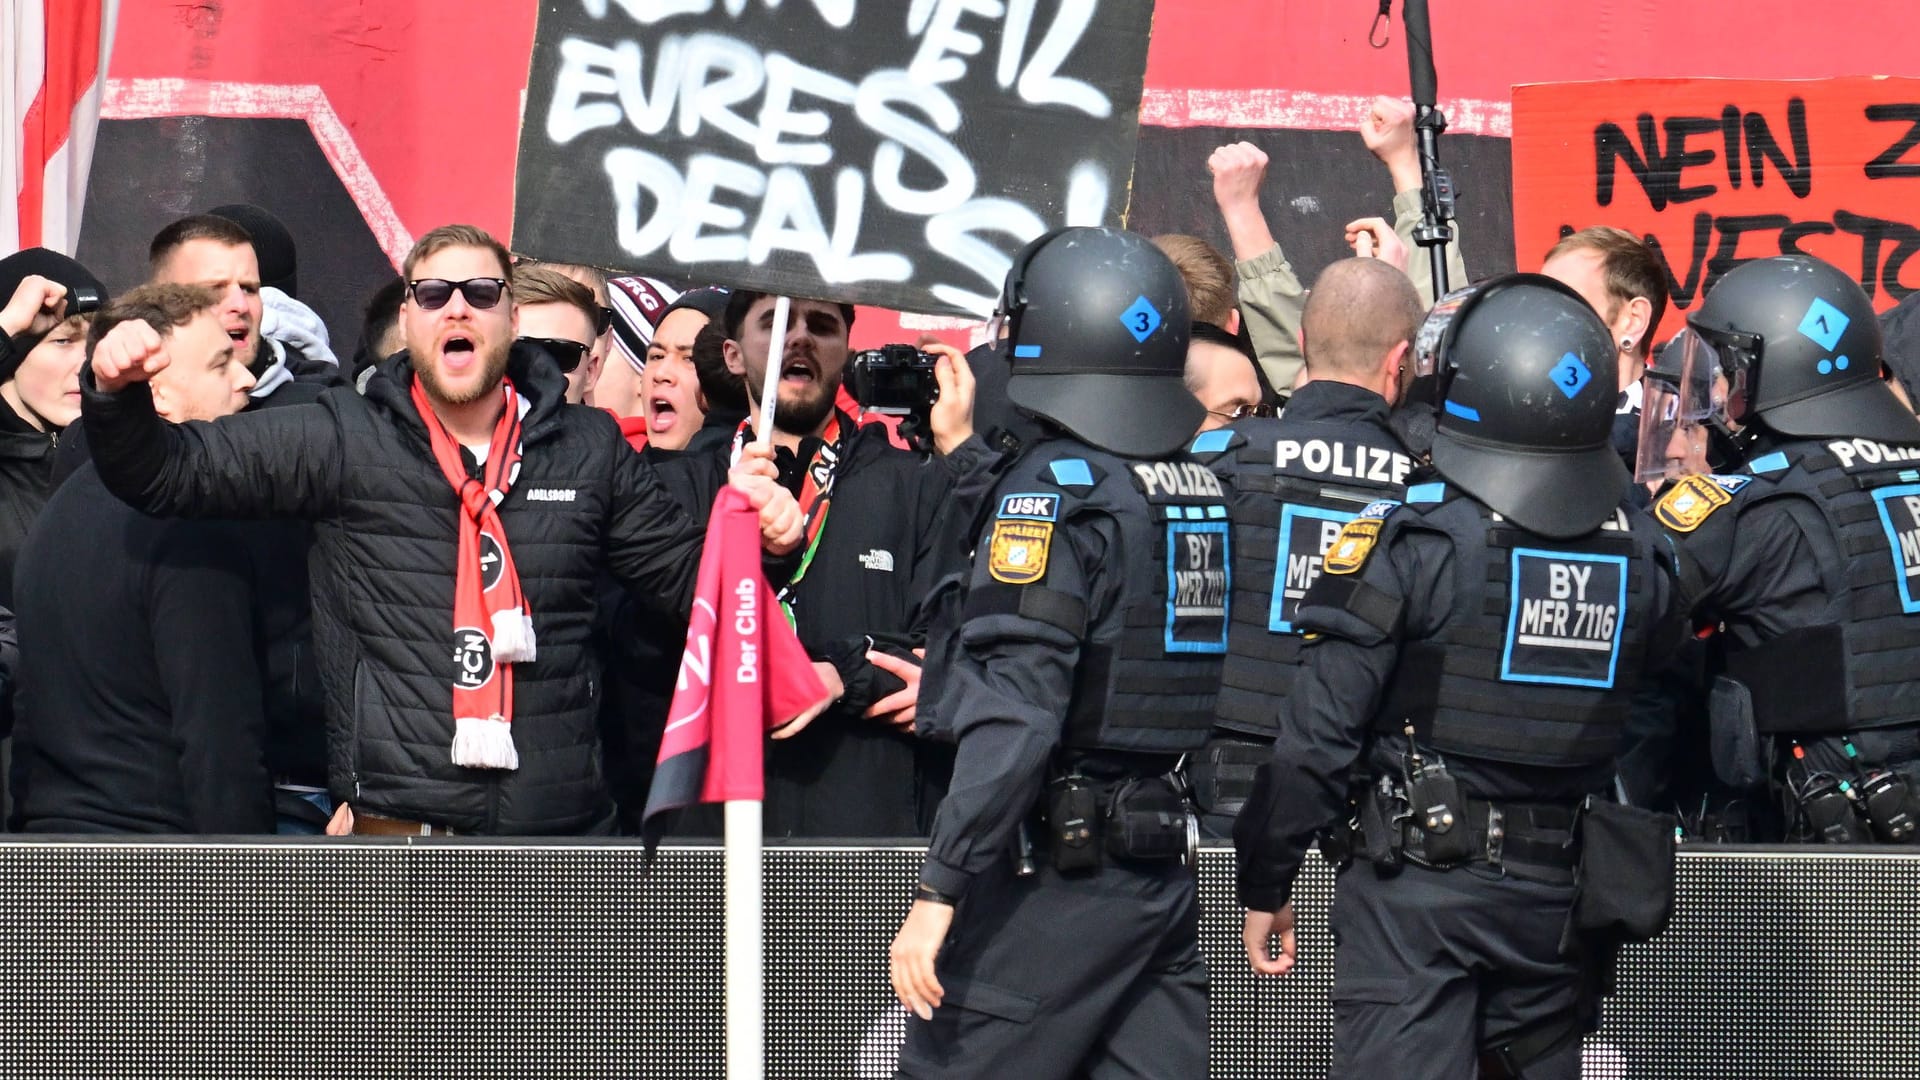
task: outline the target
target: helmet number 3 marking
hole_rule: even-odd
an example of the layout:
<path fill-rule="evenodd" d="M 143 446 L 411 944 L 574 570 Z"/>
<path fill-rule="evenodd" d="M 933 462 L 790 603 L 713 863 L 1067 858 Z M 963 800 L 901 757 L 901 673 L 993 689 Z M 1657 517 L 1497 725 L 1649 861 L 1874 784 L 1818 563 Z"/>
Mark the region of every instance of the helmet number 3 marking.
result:
<path fill-rule="evenodd" d="M 1163 317 L 1156 307 L 1144 295 L 1140 295 L 1120 316 L 1122 322 L 1128 331 L 1137 341 L 1142 343 L 1157 330 L 1163 321 Z"/>

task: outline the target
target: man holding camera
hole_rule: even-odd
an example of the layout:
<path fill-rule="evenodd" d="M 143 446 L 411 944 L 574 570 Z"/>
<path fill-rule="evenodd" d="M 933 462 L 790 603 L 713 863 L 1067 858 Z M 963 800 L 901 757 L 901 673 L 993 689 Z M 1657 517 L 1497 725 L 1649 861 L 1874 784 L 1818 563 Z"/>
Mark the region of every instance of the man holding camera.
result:
<path fill-rule="evenodd" d="M 838 701 L 803 730 L 782 731 L 766 758 L 765 822 L 768 835 L 828 837 L 924 836 L 942 792 L 951 754 L 912 735 L 923 628 L 917 614 L 935 571 L 933 552 L 949 483 L 947 471 L 923 455 L 895 448 L 882 424 L 859 424 L 835 403 L 849 364 L 850 304 L 794 298 L 776 371 L 768 368 L 777 296 L 735 289 L 722 316 L 728 369 L 745 383 L 751 414 L 725 445 L 666 463 L 661 475 L 697 516 L 706 513 L 732 459 L 759 428 L 761 391 L 768 377 L 778 380 L 773 440 L 779 477 L 798 500 L 806 521 L 806 540 L 789 579 L 774 582 L 798 633 Z"/>

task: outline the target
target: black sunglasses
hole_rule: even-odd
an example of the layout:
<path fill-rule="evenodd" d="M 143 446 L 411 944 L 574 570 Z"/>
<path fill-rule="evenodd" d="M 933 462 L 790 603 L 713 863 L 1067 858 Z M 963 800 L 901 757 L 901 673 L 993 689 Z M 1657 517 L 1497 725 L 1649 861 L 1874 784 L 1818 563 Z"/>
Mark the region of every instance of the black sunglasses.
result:
<path fill-rule="evenodd" d="M 596 337 L 603 335 L 611 328 L 614 316 L 614 310 L 606 306 L 596 305 L 596 311 L 594 327 Z"/>
<path fill-rule="evenodd" d="M 557 363 L 564 374 L 575 371 L 591 346 L 570 340 L 522 336 L 519 341 L 533 344 L 545 350 Z"/>
<path fill-rule="evenodd" d="M 408 288 L 418 306 L 424 310 L 433 311 L 445 307 L 457 289 L 470 307 L 479 310 L 491 309 L 497 305 L 508 286 L 506 280 L 499 278 L 472 278 L 457 282 L 434 278 L 409 280 Z"/>

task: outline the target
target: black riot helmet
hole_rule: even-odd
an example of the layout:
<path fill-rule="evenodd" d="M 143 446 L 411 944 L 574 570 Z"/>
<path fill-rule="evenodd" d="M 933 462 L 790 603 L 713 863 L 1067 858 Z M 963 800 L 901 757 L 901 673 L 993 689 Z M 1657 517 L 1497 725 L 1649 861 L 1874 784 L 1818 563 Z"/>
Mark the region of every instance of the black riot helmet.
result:
<path fill-rule="evenodd" d="M 1560 282 L 1538 274 L 1512 274 L 1451 293 L 1435 306 L 1416 335 L 1416 375 L 1431 380 L 1438 406 L 1431 462 L 1442 476 L 1523 529 L 1551 538 L 1566 539 L 1587 534 L 1611 517 L 1625 495 L 1630 477 L 1610 442 L 1617 396 L 1617 350 L 1606 326 L 1582 297 Z"/>
<path fill-rule="evenodd" d="M 1801 438 L 1858 437 L 1896 443 L 1920 443 L 1920 422 L 1881 380 L 1882 332 L 1869 299 L 1853 277 L 1822 261 L 1805 255 L 1786 255 L 1746 262 L 1725 275 L 1711 290 L 1676 342 L 1692 337 L 1692 347 L 1712 353 L 1729 382 L 1725 419 L 1746 426 L 1756 419 L 1765 427 L 1782 435 Z"/>
<path fill-rule="evenodd" d="M 1007 278 L 995 321 L 1004 320 L 1009 335 L 1003 345 L 1012 361 L 1007 393 L 1016 406 L 1053 423 L 1094 446 L 1125 457 L 1164 458 L 1190 443 L 1206 412 L 1184 383 L 1184 369 L 1190 334 L 1189 301 L 1185 283 L 1170 259 L 1144 237 L 1117 229 L 1076 227 L 1052 231 L 1031 242 L 1016 256 Z"/>

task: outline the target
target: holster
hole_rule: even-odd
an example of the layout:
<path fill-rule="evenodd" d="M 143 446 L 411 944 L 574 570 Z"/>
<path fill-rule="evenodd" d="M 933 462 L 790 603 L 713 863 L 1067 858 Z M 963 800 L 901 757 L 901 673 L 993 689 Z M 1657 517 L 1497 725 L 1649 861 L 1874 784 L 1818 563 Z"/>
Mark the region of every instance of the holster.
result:
<path fill-rule="evenodd" d="M 1125 781 L 1112 790 L 1105 817 L 1105 845 L 1107 853 L 1117 859 L 1139 861 L 1160 861 L 1186 858 L 1197 838 L 1197 826 L 1184 793 L 1168 777 L 1151 777 Z"/>
<path fill-rule="evenodd" d="M 1382 777 L 1360 793 L 1359 804 L 1360 834 L 1355 853 L 1360 857 L 1379 866 L 1396 866 L 1400 863 L 1404 842 L 1403 824 L 1408 814 L 1407 803 L 1389 778 Z"/>
<path fill-rule="evenodd" d="M 1271 743 L 1221 736 L 1211 740 L 1190 766 L 1195 802 L 1206 813 L 1235 818 L 1242 810 L 1251 796 L 1255 772 L 1273 756 Z"/>

